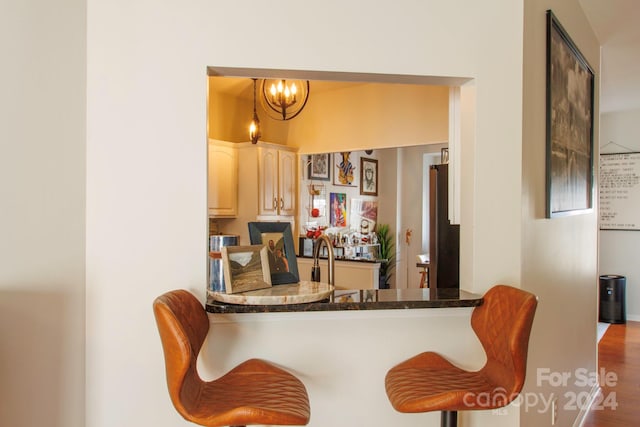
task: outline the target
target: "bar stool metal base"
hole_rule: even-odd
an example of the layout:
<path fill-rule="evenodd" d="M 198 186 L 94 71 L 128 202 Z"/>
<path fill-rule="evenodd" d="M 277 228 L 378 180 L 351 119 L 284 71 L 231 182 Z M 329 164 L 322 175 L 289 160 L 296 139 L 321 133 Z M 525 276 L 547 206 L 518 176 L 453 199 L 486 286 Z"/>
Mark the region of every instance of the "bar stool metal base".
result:
<path fill-rule="evenodd" d="M 457 411 L 441 411 L 441 427 L 457 427 Z"/>

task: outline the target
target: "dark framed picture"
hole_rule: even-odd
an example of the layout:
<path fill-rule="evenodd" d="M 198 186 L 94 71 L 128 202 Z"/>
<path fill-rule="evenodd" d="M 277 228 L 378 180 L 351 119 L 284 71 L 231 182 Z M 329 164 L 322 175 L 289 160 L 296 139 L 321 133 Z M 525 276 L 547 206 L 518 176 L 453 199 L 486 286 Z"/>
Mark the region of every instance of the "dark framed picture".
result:
<path fill-rule="evenodd" d="M 267 251 L 268 265 L 272 284 L 276 284 L 299 283 L 299 277 L 296 254 L 293 239 L 291 225 L 289 222 L 248 222 L 250 240 L 252 245 L 264 245 Z"/>
<path fill-rule="evenodd" d="M 363 195 L 378 196 L 378 159 L 362 158 L 360 160 L 360 194 Z"/>
<path fill-rule="evenodd" d="M 334 153 L 334 175 L 333 184 L 343 186 L 356 186 L 357 184 L 356 180 L 357 176 L 355 164 L 353 164 L 352 153 L 350 152 L 340 152 L 338 153 Z"/>
<path fill-rule="evenodd" d="M 226 293 L 232 294 L 254 290 L 268 288 L 272 286 L 268 268 L 267 249 L 262 245 L 253 245 L 251 246 L 225 246 L 221 248 L 222 259 L 223 263 L 223 272 L 225 277 Z"/>
<path fill-rule="evenodd" d="M 590 212 L 593 208 L 593 144 L 594 102 L 594 72 L 586 60 L 552 12 L 547 10 L 547 26 L 546 149 L 546 190 L 547 194 L 546 217 L 550 218 Z"/>
<path fill-rule="evenodd" d="M 321 180 L 328 181 L 330 180 L 331 162 L 331 153 L 324 153 L 322 154 L 313 154 L 308 156 L 308 179 L 313 180 Z"/>

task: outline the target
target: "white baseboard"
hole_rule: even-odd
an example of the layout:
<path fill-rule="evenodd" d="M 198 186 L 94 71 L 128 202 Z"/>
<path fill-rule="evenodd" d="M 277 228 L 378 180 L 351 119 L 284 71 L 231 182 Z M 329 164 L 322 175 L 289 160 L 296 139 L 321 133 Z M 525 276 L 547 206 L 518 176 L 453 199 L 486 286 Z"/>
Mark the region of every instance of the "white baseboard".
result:
<path fill-rule="evenodd" d="M 633 321 L 640 322 L 640 315 L 627 315 L 627 320 Z"/>
<path fill-rule="evenodd" d="M 581 409 L 576 418 L 574 422 L 573 427 L 582 427 L 588 413 L 600 391 L 600 386 L 596 384 L 591 390 L 589 394 L 589 404 L 585 407 Z"/>

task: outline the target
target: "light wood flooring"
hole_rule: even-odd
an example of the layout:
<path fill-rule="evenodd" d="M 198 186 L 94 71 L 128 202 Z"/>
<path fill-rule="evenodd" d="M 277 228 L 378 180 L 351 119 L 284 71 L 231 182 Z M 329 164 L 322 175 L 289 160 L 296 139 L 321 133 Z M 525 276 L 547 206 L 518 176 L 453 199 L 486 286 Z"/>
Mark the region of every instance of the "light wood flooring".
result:
<path fill-rule="evenodd" d="M 613 324 L 609 326 L 599 344 L 599 369 L 603 368 L 608 372 L 616 372 L 618 381 L 614 384 L 601 384 L 601 396 L 597 399 L 585 420 L 582 427 L 617 427 L 636 426 L 640 425 L 640 322 L 628 322 L 624 324 Z M 611 404 L 617 403 L 617 407 L 613 410 Z"/>

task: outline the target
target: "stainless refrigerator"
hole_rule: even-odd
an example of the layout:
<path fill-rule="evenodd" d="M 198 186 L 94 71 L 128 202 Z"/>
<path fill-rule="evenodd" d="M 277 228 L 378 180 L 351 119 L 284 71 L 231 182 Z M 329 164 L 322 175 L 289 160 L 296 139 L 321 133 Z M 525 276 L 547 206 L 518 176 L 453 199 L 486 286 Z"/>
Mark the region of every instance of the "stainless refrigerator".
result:
<path fill-rule="evenodd" d="M 429 264 L 429 288 L 454 288 L 459 289 L 459 248 L 460 236 L 459 225 L 451 225 L 448 216 L 448 164 L 440 164 L 431 166 L 429 180 L 430 192 L 429 209 L 430 213 L 429 234 L 430 259 Z"/>

